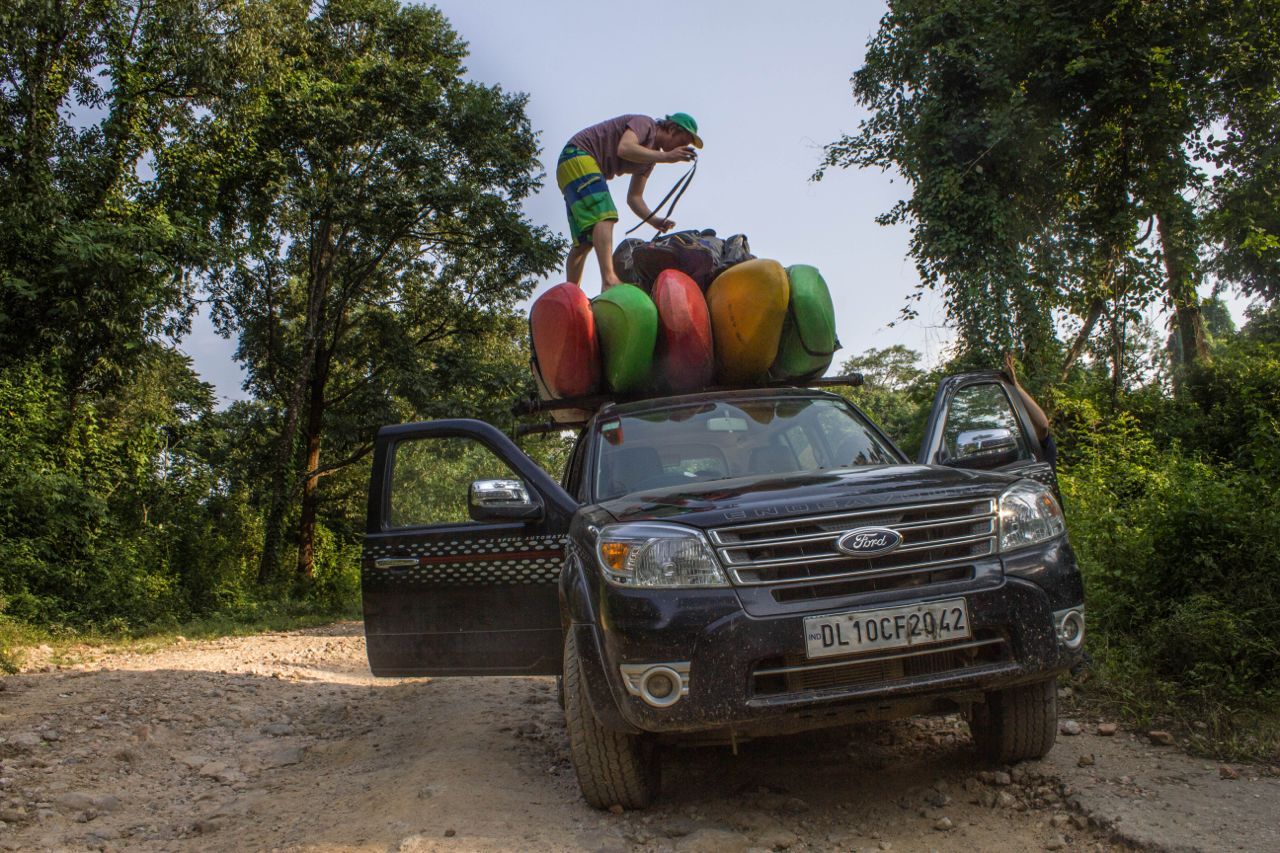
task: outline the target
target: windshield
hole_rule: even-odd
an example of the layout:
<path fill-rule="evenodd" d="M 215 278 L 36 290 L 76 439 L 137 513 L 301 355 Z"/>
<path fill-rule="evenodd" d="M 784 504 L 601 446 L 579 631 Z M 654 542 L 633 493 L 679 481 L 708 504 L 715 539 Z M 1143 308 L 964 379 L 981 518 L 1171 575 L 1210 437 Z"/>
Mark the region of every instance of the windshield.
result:
<path fill-rule="evenodd" d="M 600 419 L 597 424 L 595 500 L 606 500 L 637 491 L 690 483 L 759 475 L 784 474 L 860 466 L 898 464 L 899 458 L 851 408 L 831 399 L 800 398 L 729 402 L 709 402 Z"/>

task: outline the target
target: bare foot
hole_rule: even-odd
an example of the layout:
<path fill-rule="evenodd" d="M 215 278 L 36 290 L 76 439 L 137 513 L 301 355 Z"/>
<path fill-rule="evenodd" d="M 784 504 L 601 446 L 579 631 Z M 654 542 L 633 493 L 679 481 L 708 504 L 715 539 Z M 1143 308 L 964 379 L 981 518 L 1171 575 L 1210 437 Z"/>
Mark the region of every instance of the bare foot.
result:
<path fill-rule="evenodd" d="M 604 277 L 602 288 L 602 293 L 613 287 L 624 283 L 615 275 L 614 275 Z"/>

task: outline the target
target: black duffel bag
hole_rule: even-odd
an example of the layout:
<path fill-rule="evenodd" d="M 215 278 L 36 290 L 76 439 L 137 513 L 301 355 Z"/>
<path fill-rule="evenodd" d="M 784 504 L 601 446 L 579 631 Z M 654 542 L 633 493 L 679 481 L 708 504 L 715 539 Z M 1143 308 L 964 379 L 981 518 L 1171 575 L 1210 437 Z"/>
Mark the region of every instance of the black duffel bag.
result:
<path fill-rule="evenodd" d="M 624 281 L 636 284 L 649 292 L 658 274 L 667 269 L 678 269 L 691 277 L 704 292 L 720 272 L 742 261 L 753 259 L 746 235 L 738 234 L 726 239 L 718 238 L 712 229 L 682 231 L 657 236 L 651 242 L 630 238 L 622 241 L 615 251 L 613 257 L 615 272 Z"/>

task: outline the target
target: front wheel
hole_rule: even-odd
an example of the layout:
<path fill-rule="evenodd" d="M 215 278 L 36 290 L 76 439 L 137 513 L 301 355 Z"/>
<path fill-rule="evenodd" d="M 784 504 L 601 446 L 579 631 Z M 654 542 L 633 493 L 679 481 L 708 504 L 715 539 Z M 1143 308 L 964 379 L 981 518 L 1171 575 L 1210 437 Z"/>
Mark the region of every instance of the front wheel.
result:
<path fill-rule="evenodd" d="M 974 706 L 970 716 L 970 725 L 976 746 L 991 761 L 1002 764 L 1040 758 L 1049 752 L 1055 742 L 1058 723 L 1056 703 L 1057 678 L 987 693 L 985 704 Z"/>
<path fill-rule="evenodd" d="M 652 739 L 646 736 L 613 732 L 600 725 L 589 703 L 581 662 L 576 646 L 575 633 L 571 627 L 565 636 L 563 685 L 565 717 L 571 758 L 584 799 L 593 807 L 603 810 L 615 805 L 628 809 L 645 809 L 657 795 L 660 785 L 660 759 Z"/>

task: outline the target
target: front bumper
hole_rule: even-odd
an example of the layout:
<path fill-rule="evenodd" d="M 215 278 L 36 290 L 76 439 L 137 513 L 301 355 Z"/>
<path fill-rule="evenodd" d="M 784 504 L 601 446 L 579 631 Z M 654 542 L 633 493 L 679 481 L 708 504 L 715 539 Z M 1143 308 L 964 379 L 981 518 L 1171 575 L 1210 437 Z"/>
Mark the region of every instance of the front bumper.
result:
<path fill-rule="evenodd" d="M 883 717 L 897 706 L 915 709 L 949 701 L 965 701 L 984 691 L 1049 677 L 1076 664 L 1082 652 L 1061 642 L 1053 613 L 1081 605 L 1082 590 L 1073 555 L 1065 542 L 1019 555 L 988 575 L 985 583 L 963 589 L 950 588 L 901 594 L 895 600 L 823 602 L 821 607 L 762 616 L 748 613 L 735 589 L 635 590 L 603 585 L 596 589 L 596 624 L 575 624 L 579 649 L 583 649 L 593 707 L 604 724 L 624 731 L 671 732 L 784 729 L 785 718 L 835 721 L 842 715 L 853 721 L 872 713 Z M 957 598 L 966 598 L 974 640 L 985 640 L 981 656 L 955 642 L 901 651 L 902 663 L 893 652 L 864 653 L 847 659 L 849 678 L 760 675 L 806 662 L 803 623 L 807 615 Z M 688 662 L 688 693 L 666 707 L 654 707 L 628 688 L 622 668 L 639 664 Z M 886 658 L 892 668 L 879 677 L 869 667 Z"/>

